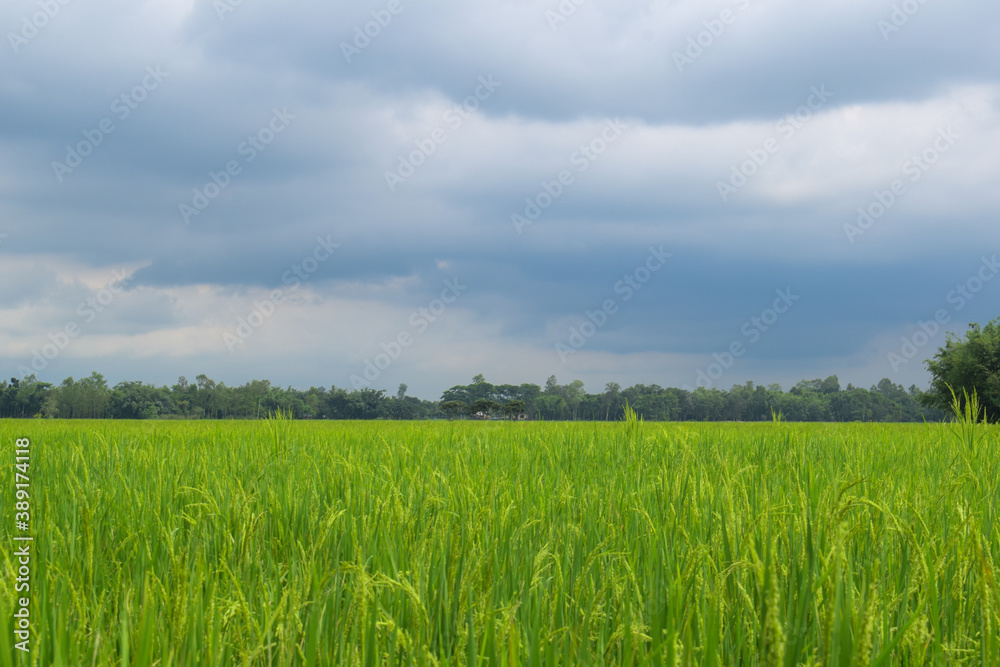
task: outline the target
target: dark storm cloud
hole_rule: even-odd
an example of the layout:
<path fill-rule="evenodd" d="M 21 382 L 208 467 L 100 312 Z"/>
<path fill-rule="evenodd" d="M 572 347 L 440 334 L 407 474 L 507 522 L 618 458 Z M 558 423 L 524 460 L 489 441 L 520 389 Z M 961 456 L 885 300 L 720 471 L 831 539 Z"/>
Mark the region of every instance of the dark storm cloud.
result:
<path fill-rule="evenodd" d="M 958 81 L 997 81 L 998 55 L 994 47 L 1000 8 L 982 2 L 957 6 L 922 3 L 920 10 L 893 31 L 893 3 L 849 3 L 826 6 L 741 0 L 709 3 L 656 3 L 634 6 L 591 3 L 552 31 L 542 4 L 494 3 L 481 4 L 401 2 L 402 11 L 372 37 L 358 36 L 384 8 L 379 2 L 358 6 L 310 5 L 245 7 L 222 28 L 206 6 L 188 24 L 189 36 L 217 57 L 268 70 L 279 64 L 335 80 L 360 80 L 387 93 L 432 87 L 457 100 L 467 95 L 468 82 L 486 71 L 514 83 L 512 92 L 486 112 L 501 115 L 509 113 L 555 120 L 628 114 L 650 122 L 712 123 L 773 116 L 799 104 L 799 91 L 822 80 L 842 92 L 837 104 L 922 99 Z M 728 9 L 736 19 L 687 65 L 678 66 L 675 53 L 688 58 L 688 43 Z"/>
<path fill-rule="evenodd" d="M 340 245 L 304 283 L 319 303 L 354 302 L 366 313 L 378 311 L 377 336 L 405 325 L 406 314 L 433 299 L 443 280 L 457 276 L 470 287 L 454 310 L 464 326 L 482 326 L 484 354 L 500 359 L 512 349 L 546 351 L 603 299 L 616 297 L 615 285 L 660 244 L 674 256 L 587 344 L 587 353 L 705 355 L 724 347 L 785 288 L 802 298 L 746 358 L 806 372 L 867 354 L 870 347 L 933 313 L 948 293 L 999 240 L 993 221 L 995 162 L 1000 5 L 921 3 L 912 15 L 895 15 L 893 2 L 812 5 L 788 2 L 661 2 L 620 5 L 591 1 L 553 24 L 556 3 L 402 1 L 386 19 L 387 3 L 241 3 L 222 13 L 211 2 L 71 3 L 25 43 L 0 49 L 0 233 L 9 234 L 0 245 L 0 307 L 10 309 L 8 331 L 24 334 L 30 322 L 58 323 L 92 287 L 67 289 L 50 267 L 26 278 L 22 262 L 44 255 L 83 268 L 135 266 L 126 307 L 95 324 L 92 335 L 159 333 L 209 325 L 203 310 L 266 289 L 289 288 L 288 272 L 309 257 L 321 238 Z M 853 245 L 842 230 L 929 140 L 972 97 L 980 103 L 959 144 Z M 720 200 L 717 184 L 818 89 L 832 92 L 775 158 L 729 201 Z M 512 220 L 567 168 L 574 179 L 521 233 Z M 438 128 L 447 136 L 397 188 L 386 177 Z M 573 158 L 599 137 L 606 120 L 629 128 L 583 171 Z M 19 35 L 37 4 L 14 1 L 0 13 L 3 32 Z M 458 124 L 446 121 L 448 110 L 471 99 L 477 110 Z M 295 360 L 285 381 L 310 383 L 308 361 Z M 360 343 L 331 363 L 349 366 L 371 352 Z M 955 317 L 990 317 L 986 296 Z M 208 355 L 199 362 L 229 371 L 241 365 Z M 472 99 L 484 77 L 499 84 L 487 97 Z M 112 362 L 102 351 L 91 366 Z"/>

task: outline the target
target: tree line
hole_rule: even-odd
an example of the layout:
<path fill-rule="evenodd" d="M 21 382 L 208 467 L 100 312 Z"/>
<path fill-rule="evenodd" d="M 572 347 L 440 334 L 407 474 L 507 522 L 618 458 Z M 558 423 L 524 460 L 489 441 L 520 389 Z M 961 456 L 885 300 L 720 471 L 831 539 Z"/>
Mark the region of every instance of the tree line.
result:
<path fill-rule="evenodd" d="M 334 387 L 330 389 L 312 387 L 307 391 L 273 386 L 268 380 L 254 380 L 243 385 L 231 387 L 200 374 L 192 384 L 183 376 L 172 386 L 158 386 L 137 381 L 122 382 L 111 388 L 100 373 L 94 372 L 89 377 L 78 380 L 67 378 L 58 386 L 38 381 L 32 374 L 20 380 L 0 381 L 0 417 L 149 419 L 164 418 L 193 419 L 253 419 L 264 418 L 279 411 L 299 419 L 417 419 L 443 417 L 437 403 L 406 396 L 406 385 L 400 385 L 396 396 L 387 396 L 385 391 L 369 389 L 350 391 Z"/>
<path fill-rule="evenodd" d="M 599 395 L 586 393 L 582 382 L 577 380 L 561 386 L 555 376 L 550 377 L 543 388 L 533 384 L 509 385 L 493 385 L 478 374 L 471 384 L 452 387 L 443 393 L 441 408 L 453 418 L 465 414 L 473 416 L 515 416 L 505 407 L 515 404 L 524 417 L 550 420 L 616 421 L 622 419 L 626 404 L 647 421 L 768 421 L 778 417 L 792 421 L 939 421 L 945 414 L 936 407 L 922 405 L 927 400 L 915 385 L 907 389 L 885 378 L 868 390 L 850 385 L 843 389 L 836 375 L 822 380 L 803 380 L 786 392 L 778 385 L 763 386 L 748 382 L 728 390 L 698 388 L 693 391 L 641 384 L 623 389 L 618 383 L 610 382 Z"/>
<path fill-rule="evenodd" d="M 264 379 L 232 387 L 199 374 L 193 383 L 182 377 L 171 387 L 128 381 L 110 387 L 104 377 L 96 372 L 83 379 L 68 378 L 58 385 L 38 381 L 34 376 L 0 382 L 0 417 L 151 419 L 259 419 L 280 411 L 299 419 L 411 419 L 506 418 L 514 419 L 620 421 L 626 404 L 649 421 L 768 421 L 778 415 L 790 421 L 939 421 L 945 416 L 939 408 L 927 405 L 924 393 L 914 385 L 907 389 L 885 378 L 872 388 L 842 387 L 837 377 L 801 381 L 786 392 L 778 385 L 761 386 L 750 382 L 727 390 L 699 388 L 693 391 L 640 384 L 625 388 L 611 381 L 600 394 L 587 393 L 579 379 L 563 385 L 552 375 L 542 387 L 536 384 L 492 384 L 479 374 L 468 385 L 457 385 L 445 391 L 438 402 L 407 396 L 407 385 L 401 384 L 394 395 L 382 390 L 311 387 L 307 390 L 277 387 Z"/>
<path fill-rule="evenodd" d="M 949 334 L 945 345 L 925 363 L 933 378 L 927 392 L 912 385 L 908 390 L 886 378 L 866 390 L 849 384 L 843 389 L 837 376 L 801 381 L 786 392 L 778 385 L 739 384 L 728 390 L 698 388 L 693 391 L 641 384 L 623 389 L 616 382 L 607 383 L 603 392 L 589 395 L 580 379 L 561 386 L 553 375 L 544 384 L 494 385 L 478 374 L 469 385 L 457 385 L 445 391 L 438 402 L 407 396 L 407 385 L 401 384 L 394 396 L 384 390 L 311 387 L 307 390 L 276 387 L 266 380 L 256 380 L 233 388 L 200 374 L 192 384 L 183 376 L 171 387 L 128 381 L 110 387 L 99 372 L 79 380 L 68 378 L 57 386 L 39 381 L 32 374 L 20 380 L 0 381 L 0 419 L 13 417 L 149 419 L 156 418 L 211 419 L 258 419 L 280 411 L 297 419 L 420 419 L 489 418 L 612 421 L 621 420 L 626 404 L 644 419 L 654 421 L 764 421 L 780 417 L 789 421 L 882 422 L 940 421 L 950 412 L 953 399 L 963 403 L 966 395 L 977 395 L 984 419 L 993 422 L 1000 420 L 1000 317 L 984 326 L 971 324 L 963 339 Z"/>

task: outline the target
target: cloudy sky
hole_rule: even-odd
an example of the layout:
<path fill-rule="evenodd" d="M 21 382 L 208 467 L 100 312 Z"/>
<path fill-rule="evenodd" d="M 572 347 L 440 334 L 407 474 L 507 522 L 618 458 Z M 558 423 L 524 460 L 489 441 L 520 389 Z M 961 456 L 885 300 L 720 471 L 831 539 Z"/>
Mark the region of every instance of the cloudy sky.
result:
<path fill-rule="evenodd" d="M 7 0 L 0 13 L 0 373 L 57 382 L 99 370 L 113 383 L 133 378 L 165 385 L 203 373 L 231 385 L 265 377 L 280 385 L 394 388 L 401 382 L 425 399 L 480 372 L 495 383 L 582 379 L 591 392 L 611 381 L 679 386 L 782 382 L 832 375 L 865 387 L 886 376 L 907 386 L 929 382 L 923 363 L 951 332 L 1000 316 L 1000 226 L 1000 4 L 986 0 L 847 0 L 813 3 L 772 0 L 625 2 L 606 0 L 366 0 L 358 2 L 236 0 Z"/>

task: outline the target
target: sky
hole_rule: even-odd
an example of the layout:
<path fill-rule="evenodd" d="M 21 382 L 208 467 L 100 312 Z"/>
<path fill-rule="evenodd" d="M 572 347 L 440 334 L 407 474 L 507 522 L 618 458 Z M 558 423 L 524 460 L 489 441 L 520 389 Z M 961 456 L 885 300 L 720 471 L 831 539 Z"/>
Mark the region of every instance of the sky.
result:
<path fill-rule="evenodd" d="M 1000 187 L 1000 4 L 986 0 L 697 1 L 366 0 L 359 2 L 232 0 L 6 0 L 0 11 L 0 375 L 53 382 L 101 371 L 111 384 L 131 379 L 166 385 L 203 373 L 230 386 L 265 378 L 278 385 L 387 389 L 431 399 L 480 373 L 495 384 L 579 380 L 596 393 L 608 382 L 684 387 L 781 383 L 838 375 L 843 385 L 870 386 L 882 378 L 926 388 L 930 378 L 923 363 L 953 334 L 1000 316 Z"/>

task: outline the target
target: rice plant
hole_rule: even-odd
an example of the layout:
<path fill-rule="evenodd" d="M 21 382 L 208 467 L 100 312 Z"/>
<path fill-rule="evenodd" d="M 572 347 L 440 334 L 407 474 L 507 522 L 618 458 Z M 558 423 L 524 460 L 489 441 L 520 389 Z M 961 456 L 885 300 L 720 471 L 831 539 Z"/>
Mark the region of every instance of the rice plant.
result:
<path fill-rule="evenodd" d="M 946 425 L 652 423 L 632 417 L 619 424 L 496 422 L 297 422 L 274 416 L 261 422 L 0 422 L 0 443 L 32 437 L 33 546 L 31 652 L 13 649 L 14 587 L 0 586 L 0 665 L 528 665 L 1000 665 L 1000 592 L 996 567 L 1000 473 L 996 426 L 977 423 L 973 448 Z M 13 503 L 13 454 L 4 457 L 0 498 L 7 508 Z M 0 558 L 3 581 L 14 582 L 17 563 L 6 546 Z M 9 520 L 3 523 L 3 544 L 11 545 Z"/>

